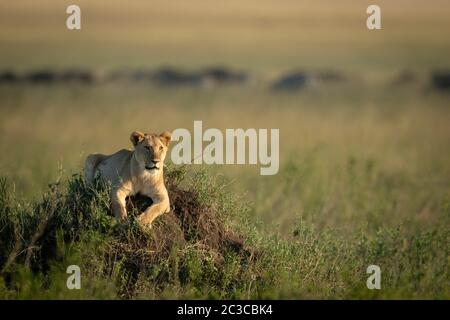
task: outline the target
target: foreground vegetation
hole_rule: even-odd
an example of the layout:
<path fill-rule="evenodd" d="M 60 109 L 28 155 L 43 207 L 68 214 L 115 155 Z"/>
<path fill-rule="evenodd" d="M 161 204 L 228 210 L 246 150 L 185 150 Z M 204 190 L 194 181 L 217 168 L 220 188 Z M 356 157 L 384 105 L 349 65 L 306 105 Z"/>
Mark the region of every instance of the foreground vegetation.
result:
<path fill-rule="evenodd" d="M 99 183 L 94 187 L 88 187 L 77 174 L 67 181 L 51 185 L 39 202 L 27 203 L 17 200 L 8 181 L 2 178 L 0 186 L 0 268 L 0 297 L 9 299 L 22 298 L 237 298 L 448 298 L 448 265 L 450 233 L 447 221 L 426 231 L 410 234 L 400 225 L 389 228 L 379 228 L 375 235 L 369 237 L 364 232 L 344 233 L 336 229 L 315 230 L 314 225 L 300 221 L 293 226 L 289 235 L 282 237 L 276 232 L 259 230 L 249 217 L 249 208 L 227 192 L 226 181 L 218 177 L 213 178 L 203 170 L 186 174 L 184 168 L 171 168 L 168 177 L 169 191 L 174 202 L 173 211 L 161 217 L 150 230 L 141 228 L 131 216 L 128 224 L 118 225 L 109 213 L 108 188 Z M 369 291 L 366 286 L 366 268 L 371 264 L 380 265 L 382 272 L 382 290 Z M 74 264 L 81 267 L 82 285 L 81 290 L 69 290 L 66 286 L 66 267 Z M 136 199 L 130 209 L 131 214 L 143 203 Z"/>

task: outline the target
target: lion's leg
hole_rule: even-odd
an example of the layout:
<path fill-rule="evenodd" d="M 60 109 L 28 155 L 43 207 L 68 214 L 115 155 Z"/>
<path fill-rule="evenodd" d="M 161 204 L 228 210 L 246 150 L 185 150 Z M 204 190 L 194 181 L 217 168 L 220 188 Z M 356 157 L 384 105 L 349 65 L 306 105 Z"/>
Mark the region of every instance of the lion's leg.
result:
<path fill-rule="evenodd" d="M 118 220 L 122 222 L 123 221 L 127 218 L 126 201 L 127 193 L 122 190 L 118 189 L 119 190 L 113 190 L 111 193 L 111 202 L 112 210 L 114 215 Z"/>
<path fill-rule="evenodd" d="M 147 226 L 151 227 L 152 222 L 159 216 L 169 211 L 170 209 L 170 204 L 168 199 L 167 199 L 162 200 L 162 201 L 154 203 L 143 212 L 138 218 L 139 222 Z"/>

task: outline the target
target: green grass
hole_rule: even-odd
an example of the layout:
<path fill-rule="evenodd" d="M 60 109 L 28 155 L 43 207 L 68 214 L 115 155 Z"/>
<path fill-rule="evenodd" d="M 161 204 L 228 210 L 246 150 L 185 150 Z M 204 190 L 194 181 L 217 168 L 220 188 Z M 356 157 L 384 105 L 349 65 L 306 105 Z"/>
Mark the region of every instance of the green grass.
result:
<path fill-rule="evenodd" d="M 448 266 L 450 231 L 448 227 L 449 204 L 444 205 L 447 219 L 427 230 L 410 234 L 405 226 L 379 227 L 371 237 L 361 230 L 350 233 L 337 229 L 318 230 L 311 224 L 301 220 L 292 225 L 291 232 L 282 237 L 267 226 L 260 230 L 253 219 L 249 219 L 247 205 L 226 193 L 226 181 L 211 178 L 210 174 L 202 170 L 191 174 L 177 182 L 194 191 L 202 205 L 213 209 L 214 218 L 224 219 L 227 226 L 245 235 L 245 246 L 251 254 L 224 249 L 216 250 L 203 244 L 206 239 L 199 234 L 181 243 L 172 238 L 173 225 L 163 216 L 152 230 L 142 230 L 133 220 L 124 226 L 118 225 L 108 213 L 108 191 L 101 184 L 94 188 L 87 187 L 82 179 L 76 176 L 67 181 L 52 185 L 39 202 L 25 203 L 16 200 L 6 179 L 1 180 L 0 199 L 1 255 L 0 297 L 10 299 L 43 299 L 162 298 L 215 298 L 228 299 L 257 298 L 261 299 L 296 298 L 429 298 L 448 299 Z M 368 276 L 365 272 L 370 263 L 380 265 L 382 272 L 382 290 L 369 291 L 365 285 Z M 82 278 L 82 289 L 69 291 L 65 286 L 67 265 L 80 265 Z M 44 230 L 40 226 L 43 221 L 49 221 Z M 235 212 L 232 216 L 224 213 Z"/>
<path fill-rule="evenodd" d="M 0 163 L 9 182 L 2 194 L 1 246 L 3 267 L 14 246 L 14 225 L 19 226 L 21 241 L 28 245 L 40 221 L 53 212 L 57 213 L 59 229 L 75 231 L 76 238 L 58 233 L 56 251 L 45 267 L 26 265 L 26 251 L 2 278 L 1 295 L 5 298 L 370 298 L 448 298 L 449 217 L 450 181 L 448 144 L 450 140 L 448 99 L 446 95 L 426 90 L 425 81 L 403 87 L 390 86 L 388 77 L 382 84 L 331 84 L 292 94 L 273 94 L 264 87 L 229 87 L 208 91 L 198 89 L 160 90 L 155 88 L 102 86 L 88 87 L 5 87 L 0 89 L 2 102 L 0 146 L 5 150 Z M 161 238 L 157 235 L 144 234 L 132 224 L 120 230 L 108 215 L 109 200 L 106 194 L 84 190 L 82 180 L 70 176 L 79 172 L 86 154 L 92 152 L 110 153 L 127 146 L 129 133 L 136 129 L 158 132 L 179 127 L 192 128 L 193 120 L 202 119 L 205 127 L 231 128 L 244 127 L 277 127 L 281 129 L 280 170 L 276 176 L 260 177 L 258 166 L 211 166 L 208 174 L 195 174 L 199 168 L 195 165 L 189 169 L 196 178 L 183 181 L 184 187 L 195 192 L 231 229 L 245 236 L 247 245 L 258 254 L 256 259 L 247 260 L 232 253 L 222 252 L 223 260 L 216 262 L 217 251 L 201 249 L 196 238 L 172 251 L 158 250 Z M 163 256 L 149 261 L 140 259 L 138 276 L 129 290 L 129 266 L 122 263 L 130 251 L 121 251 L 112 262 L 107 259 L 131 243 L 132 251 L 159 251 Z M 65 286 L 65 267 L 76 263 L 85 271 L 82 291 L 68 291 Z M 382 272 L 382 289 L 374 292 L 366 288 L 366 268 L 372 264 L 380 265 Z M 49 182 L 56 180 L 62 174 L 61 184 L 46 187 Z M 82 221 L 72 220 L 75 214 L 88 214 Z M 158 107 L 161 119 L 152 120 Z M 39 257 L 39 242 L 33 251 Z M 138 248 L 135 239 L 143 239 Z"/>

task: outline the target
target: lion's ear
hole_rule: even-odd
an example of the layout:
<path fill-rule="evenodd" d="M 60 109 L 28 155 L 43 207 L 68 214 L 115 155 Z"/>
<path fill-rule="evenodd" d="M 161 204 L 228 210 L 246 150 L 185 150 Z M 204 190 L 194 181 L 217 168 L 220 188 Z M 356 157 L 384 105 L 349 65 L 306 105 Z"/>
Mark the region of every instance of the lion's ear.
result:
<path fill-rule="evenodd" d="M 161 133 L 159 137 L 160 137 L 161 141 L 167 146 L 168 146 L 171 140 L 171 133 L 167 130 L 162 133 Z"/>
<path fill-rule="evenodd" d="M 130 139 L 134 146 L 135 146 L 145 138 L 145 134 L 142 133 L 138 131 L 135 131 L 131 134 Z"/>

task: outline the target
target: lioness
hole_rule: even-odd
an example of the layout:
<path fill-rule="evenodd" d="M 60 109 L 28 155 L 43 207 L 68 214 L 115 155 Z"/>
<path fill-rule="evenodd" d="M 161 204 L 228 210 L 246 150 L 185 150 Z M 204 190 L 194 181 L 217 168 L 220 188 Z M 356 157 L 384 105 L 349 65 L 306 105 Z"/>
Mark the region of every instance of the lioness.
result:
<path fill-rule="evenodd" d="M 148 226 L 160 215 L 170 210 L 170 203 L 163 176 L 163 164 L 169 144 L 171 140 L 171 132 L 165 131 L 159 135 L 155 134 L 146 134 L 136 131 L 131 134 L 130 139 L 134 147 L 134 151 L 123 149 L 111 155 L 95 154 L 88 155 L 85 162 L 85 175 L 86 179 L 90 184 L 97 175 L 104 181 L 111 184 L 111 205 L 113 213 L 119 221 L 123 221 L 127 218 L 126 201 L 126 197 L 139 194 L 150 197 L 154 203 L 137 218 L 140 222 Z"/>

